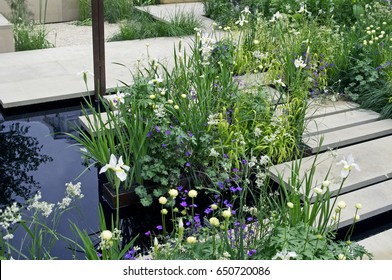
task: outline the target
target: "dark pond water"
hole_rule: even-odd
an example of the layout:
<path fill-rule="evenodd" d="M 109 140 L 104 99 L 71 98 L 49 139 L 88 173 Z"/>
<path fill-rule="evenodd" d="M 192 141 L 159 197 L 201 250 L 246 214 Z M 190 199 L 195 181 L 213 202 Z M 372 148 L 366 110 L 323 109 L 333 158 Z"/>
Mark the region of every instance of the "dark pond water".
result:
<path fill-rule="evenodd" d="M 83 164 L 80 149 L 69 136 L 65 136 L 64 132 L 74 133 L 75 125 L 79 125 L 78 118 L 81 113 L 79 105 L 47 111 L 27 112 L 19 110 L 18 114 L 0 113 L 0 204 L 2 208 L 15 201 L 22 204 L 39 190 L 42 194 L 42 200 L 51 203 L 58 203 L 65 195 L 65 183 L 70 182 L 76 183 L 81 182 L 84 197 L 78 201 L 77 206 L 64 214 L 56 229 L 60 233 L 76 241 L 76 237 L 70 227 L 68 220 L 75 222 L 80 229 L 84 229 L 91 234 L 98 232 L 99 226 L 98 208 L 100 201 L 105 209 L 105 213 L 108 218 L 112 213 L 105 202 L 100 198 L 97 171 L 94 167 L 81 174 L 86 168 Z M 154 224 L 158 224 L 157 215 L 151 215 L 146 217 L 144 209 L 140 208 L 122 210 L 122 219 L 124 234 L 130 238 L 139 233 L 141 236 Z M 72 253 L 65 242 L 56 242 L 50 254 L 60 259 L 72 259 Z M 17 231 L 13 240 L 13 245 L 18 245 L 24 237 L 25 232 Z M 141 242 L 149 242 L 141 238 Z M 82 259 L 82 255 L 77 255 Z"/>

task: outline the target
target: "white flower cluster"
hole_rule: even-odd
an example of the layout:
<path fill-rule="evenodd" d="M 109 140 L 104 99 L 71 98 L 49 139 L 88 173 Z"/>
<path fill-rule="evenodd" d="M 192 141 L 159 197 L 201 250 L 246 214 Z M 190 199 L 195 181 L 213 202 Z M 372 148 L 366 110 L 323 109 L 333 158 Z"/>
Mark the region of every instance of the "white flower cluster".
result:
<path fill-rule="evenodd" d="M 212 149 L 211 147 L 209 156 L 212 157 L 218 157 L 219 155 L 219 154 L 213 147 Z"/>
<path fill-rule="evenodd" d="M 207 123 L 209 125 L 216 125 L 218 124 L 220 119 L 219 118 L 219 113 L 215 114 L 212 114 L 208 116 Z"/>
<path fill-rule="evenodd" d="M 251 15 L 251 13 L 248 6 L 246 6 L 241 12 L 240 18 L 234 23 L 237 25 L 242 26 L 247 23 L 248 23 L 248 22 L 247 18 L 250 13 Z"/>
<path fill-rule="evenodd" d="M 84 196 L 81 192 L 81 184 L 79 181 L 78 183 L 74 185 L 70 182 L 65 184 L 66 186 L 66 197 L 61 200 L 63 201 L 56 203 L 58 204 L 60 209 L 64 209 L 68 207 L 72 201 L 73 198 L 83 198 Z"/>
<path fill-rule="evenodd" d="M 42 197 L 41 193 L 39 190 L 32 199 L 28 200 L 28 204 L 27 210 L 35 209 L 36 211 L 41 212 L 42 216 L 47 217 L 51 214 L 55 205 L 56 204 L 52 204 L 45 201 L 40 201 L 40 200 Z"/>
<path fill-rule="evenodd" d="M 2 238 L 5 239 L 12 239 L 13 235 L 8 232 L 9 227 L 21 221 L 20 208 L 18 207 L 16 202 L 14 202 L 11 206 L 7 206 L 4 210 L 4 211 L 0 209 L 0 226 L 7 231 L 7 234 Z"/>
<path fill-rule="evenodd" d="M 165 108 L 163 104 L 158 104 L 160 105 L 156 105 L 153 111 L 154 111 L 155 116 L 158 118 L 164 118 L 166 115 Z"/>

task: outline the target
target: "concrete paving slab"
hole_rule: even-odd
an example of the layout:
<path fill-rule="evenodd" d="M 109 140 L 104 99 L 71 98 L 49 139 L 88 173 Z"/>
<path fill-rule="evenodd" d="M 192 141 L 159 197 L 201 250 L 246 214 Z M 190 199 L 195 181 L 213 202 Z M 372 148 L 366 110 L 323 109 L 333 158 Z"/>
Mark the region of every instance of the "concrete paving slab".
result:
<path fill-rule="evenodd" d="M 360 241 L 358 241 L 358 243 L 366 248 L 369 252 L 373 254 L 374 258 L 374 260 L 392 260 L 392 229 L 390 229 L 385 231 L 367 238 Z"/>
<path fill-rule="evenodd" d="M 99 118 L 94 118 L 93 115 L 84 116 L 84 115 L 78 117 L 80 123 L 85 130 L 88 131 L 93 134 L 98 130 L 101 128 L 101 123 L 99 120 L 99 119 L 103 120 L 101 121 L 106 124 L 108 121 L 108 117 L 107 113 L 100 113 L 100 114 Z M 109 128 L 109 125 L 105 125 L 106 128 Z"/>
<path fill-rule="evenodd" d="M 93 58 L 92 45 L 78 46 L 0 54 L 0 103 L 3 108 L 9 108 L 81 97 L 92 93 L 87 91 L 81 75 L 77 75 L 85 68 L 93 73 Z M 133 71 L 137 63 L 147 64 L 150 59 L 154 59 L 167 65 L 170 70 L 172 66 L 173 49 L 181 41 L 185 42 L 181 44 L 189 51 L 189 46 L 194 36 L 179 38 L 154 38 L 142 40 L 111 42 L 105 44 L 106 54 L 106 67 L 107 89 L 112 90 L 121 85 L 120 80 L 132 85 L 133 78 L 128 68 L 113 63 L 123 63 Z M 93 78 L 91 75 L 88 80 L 88 89 L 93 91 Z M 148 56 L 146 44 L 149 44 L 148 49 Z"/>
<path fill-rule="evenodd" d="M 373 185 L 348 193 L 342 195 L 338 197 L 337 201 L 343 201 L 346 203 L 347 207 L 341 210 L 341 219 L 339 224 L 339 228 L 347 226 L 353 223 L 353 219 L 356 211 L 355 206 L 356 203 L 361 203 L 362 207 L 358 212 L 361 221 L 378 215 L 387 211 L 392 210 L 392 180 L 389 180 Z M 331 199 L 331 206 L 332 204 L 334 199 Z M 335 205 L 334 210 L 337 206 Z"/>
<path fill-rule="evenodd" d="M 328 174 L 328 180 L 332 182 L 330 189 L 333 193 L 337 193 L 340 187 L 342 181 L 341 176 L 342 165 L 336 165 L 340 160 L 352 155 L 355 161 L 360 166 L 361 172 L 354 169 L 345 181 L 340 193 L 341 194 L 365 187 L 371 184 L 379 183 L 392 177 L 392 151 L 391 146 L 392 140 L 392 136 L 388 136 L 363 143 L 346 147 L 333 152 L 337 154 L 336 157 L 329 152 L 322 153 L 317 156 L 312 156 L 303 158 L 297 176 L 302 179 L 309 175 L 314 161 L 316 160 L 316 171 L 315 169 L 312 188 L 318 186 L 324 181 Z M 291 172 L 293 164 L 299 164 L 298 160 L 285 163 L 270 167 L 270 173 L 271 177 L 274 181 L 279 182 L 279 177 L 281 177 L 288 188 L 290 188 Z M 304 195 L 306 192 L 306 186 L 303 182 L 299 191 Z M 311 191 L 310 197 L 314 200 L 314 195 Z"/>
<path fill-rule="evenodd" d="M 351 127 L 376 121 L 380 118 L 380 114 L 373 111 L 361 109 L 357 109 L 339 113 L 332 114 L 315 118 L 308 119 L 306 122 L 306 127 L 304 135 L 309 136 L 320 134 Z"/>
<path fill-rule="evenodd" d="M 316 153 L 318 151 L 325 151 L 332 148 L 332 149 L 349 145 L 354 144 L 384 136 L 391 135 L 392 133 L 392 119 L 386 119 L 361 125 L 354 126 L 349 128 L 333 131 L 328 133 L 324 133 L 321 135 L 316 135 L 309 137 L 304 137 L 303 141 L 306 145 L 310 147 L 312 153 Z M 321 137 L 323 138 L 321 143 Z"/>
<path fill-rule="evenodd" d="M 309 102 L 309 105 L 306 112 L 306 117 L 307 119 L 316 118 L 322 116 L 327 116 L 332 114 L 341 113 L 353 110 L 359 108 L 359 104 L 351 102 L 340 100 L 336 101 L 324 100 L 314 99 Z"/>
<path fill-rule="evenodd" d="M 204 7 L 203 3 L 199 2 L 193 2 L 191 3 L 180 3 L 160 5 L 153 5 L 137 7 L 135 8 L 141 11 L 146 12 L 150 14 L 155 18 L 159 20 L 169 22 L 181 13 L 184 14 L 192 15 L 201 22 L 204 30 L 211 30 L 214 21 L 204 16 Z"/>

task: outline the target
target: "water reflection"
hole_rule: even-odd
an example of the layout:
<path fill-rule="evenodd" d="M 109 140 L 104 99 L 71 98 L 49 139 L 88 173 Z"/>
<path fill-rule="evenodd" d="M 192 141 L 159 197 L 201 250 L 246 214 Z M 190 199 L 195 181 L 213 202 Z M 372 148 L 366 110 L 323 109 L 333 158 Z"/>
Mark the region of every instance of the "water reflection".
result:
<path fill-rule="evenodd" d="M 67 108 L 61 111 L 48 113 L 42 112 L 26 115 L 0 117 L 0 188 L 0 197 L 2 206 L 9 205 L 13 200 L 21 203 L 35 194 L 38 189 L 42 192 L 42 201 L 57 204 L 65 195 L 65 183 L 70 182 L 76 183 L 81 181 L 84 197 L 78 202 L 77 207 L 64 213 L 56 229 L 58 233 L 76 241 L 77 237 L 70 227 L 69 221 L 75 222 L 81 230 L 85 230 L 89 233 L 95 233 L 99 229 L 98 206 L 97 171 L 95 167 L 79 176 L 85 169 L 79 148 L 73 146 L 73 140 L 61 132 L 74 132 L 74 127 L 78 125 L 79 110 Z M 51 255 L 60 259 L 72 259 L 72 252 L 67 243 L 60 240 L 53 247 Z M 25 232 L 17 231 L 13 241 L 18 247 L 18 240 L 23 240 Z M 85 257 L 80 254 L 79 259 Z"/>
<path fill-rule="evenodd" d="M 30 173 L 32 171 L 36 171 L 40 165 L 53 160 L 50 156 L 40 153 L 43 147 L 39 142 L 37 138 L 29 136 L 29 132 L 30 126 L 24 125 L 20 123 L 12 123 L 6 126 L 3 121 L 0 124 L 0 162 L 2 163 L 0 166 L 0 207 L 2 208 L 13 203 L 17 198 L 17 200 L 21 199 L 26 200 L 32 196 L 32 190 L 39 189 L 39 184 Z"/>

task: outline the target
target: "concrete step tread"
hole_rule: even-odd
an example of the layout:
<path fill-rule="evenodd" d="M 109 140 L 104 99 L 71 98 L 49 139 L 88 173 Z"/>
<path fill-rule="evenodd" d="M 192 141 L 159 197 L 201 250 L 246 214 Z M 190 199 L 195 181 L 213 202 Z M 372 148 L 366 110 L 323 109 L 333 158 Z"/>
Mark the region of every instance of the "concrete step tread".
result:
<path fill-rule="evenodd" d="M 319 151 L 325 151 L 331 148 L 336 148 L 358 143 L 361 142 L 392 134 L 392 119 L 385 119 L 383 120 L 375 121 L 370 123 L 362 124 L 355 126 L 339 130 L 329 132 L 319 135 L 307 136 L 303 137 L 303 142 L 310 148 L 312 153 Z M 321 136 L 323 140 L 320 146 Z"/>
<path fill-rule="evenodd" d="M 351 154 L 354 158 L 355 162 L 359 165 L 361 171 L 353 170 L 346 180 L 341 192 L 344 193 L 386 180 L 392 176 L 392 151 L 391 146 L 392 140 L 392 136 L 389 136 L 346 147 L 338 150 L 336 158 L 329 152 L 322 153 L 317 156 L 316 167 L 313 180 L 314 185 L 321 184 L 326 177 L 330 168 L 328 179 L 333 182 L 330 188 L 331 191 L 338 191 L 341 181 L 341 171 L 344 166 L 335 164 L 345 157 L 346 158 Z M 292 161 L 270 167 L 269 171 L 272 179 L 278 183 L 280 175 L 285 183 L 289 188 L 289 184 L 291 177 L 291 170 L 294 163 L 298 163 L 300 161 Z M 298 174 L 299 178 L 303 178 L 308 175 L 316 156 L 312 156 L 303 158 Z M 303 195 L 305 192 L 305 186 L 303 185 L 300 191 Z"/>
<path fill-rule="evenodd" d="M 363 246 L 370 252 L 373 254 L 375 260 L 391 260 L 392 258 L 392 229 L 390 229 L 385 231 L 367 238 L 357 242 Z"/>
<path fill-rule="evenodd" d="M 383 182 L 373 185 L 348 193 L 342 195 L 338 197 L 337 201 L 343 201 L 346 203 L 347 207 L 341 210 L 340 222 L 339 227 L 341 228 L 352 224 L 356 209 L 354 204 L 361 203 L 362 207 L 358 212 L 360 216 L 360 220 L 364 220 L 378 215 L 387 211 L 392 210 L 392 180 L 388 180 Z M 331 206 L 333 200 L 335 200 L 331 198 Z M 334 210 L 337 206 L 335 205 Z"/>
<path fill-rule="evenodd" d="M 359 108 L 359 104 L 352 102 L 340 100 L 336 101 L 331 101 L 329 100 L 327 101 L 315 99 L 310 101 L 306 112 L 306 117 L 307 119 L 316 118 L 322 116 L 327 116 L 332 114 L 341 113 L 353 110 Z"/>
<path fill-rule="evenodd" d="M 306 124 L 306 128 L 304 134 L 306 136 L 310 136 L 329 132 L 342 129 L 347 128 L 358 125 L 372 122 L 378 120 L 381 115 L 371 110 L 357 109 L 348 111 L 335 113 L 330 115 L 322 116 L 315 118 L 308 119 Z"/>

